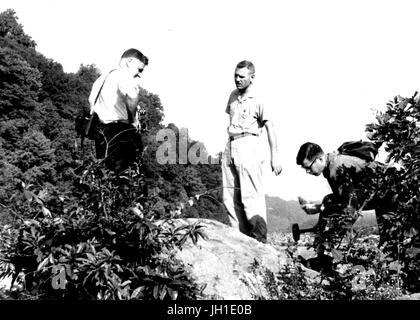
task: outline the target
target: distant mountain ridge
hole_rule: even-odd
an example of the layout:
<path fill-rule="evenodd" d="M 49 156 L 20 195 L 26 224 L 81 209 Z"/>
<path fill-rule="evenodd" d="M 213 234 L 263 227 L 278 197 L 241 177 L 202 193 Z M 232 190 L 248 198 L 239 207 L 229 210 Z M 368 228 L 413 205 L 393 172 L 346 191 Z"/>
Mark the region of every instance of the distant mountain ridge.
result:
<path fill-rule="evenodd" d="M 302 227 L 309 227 L 315 225 L 318 219 L 318 215 L 307 215 L 300 207 L 298 201 L 291 200 L 287 201 L 277 197 L 266 196 L 267 214 L 267 225 L 269 233 L 281 232 L 291 232 L 291 225 L 294 223 L 298 223 Z"/>
<path fill-rule="evenodd" d="M 287 201 L 277 197 L 266 196 L 267 212 L 267 227 L 269 233 L 287 233 L 291 232 L 291 225 L 294 223 L 298 223 L 301 229 L 304 228 L 308 228 L 316 225 L 319 215 L 307 215 L 300 207 L 298 201 L 291 200 Z M 377 228 L 376 218 L 374 210 L 370 210 L 368 211 L 363 211 L 361 216 L 355 224 L 356 227 L 373 229 Z"/>

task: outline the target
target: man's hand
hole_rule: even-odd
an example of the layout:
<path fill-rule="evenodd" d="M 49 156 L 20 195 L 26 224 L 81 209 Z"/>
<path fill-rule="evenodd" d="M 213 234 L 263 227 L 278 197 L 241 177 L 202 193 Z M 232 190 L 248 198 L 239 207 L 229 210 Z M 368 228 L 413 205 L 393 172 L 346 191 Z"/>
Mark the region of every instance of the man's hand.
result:
<path fill-rule="evenodd" d="M 131 124 L 136 128 L 137 133 L 139 133 L 141 129 L 141 125 L 139 121 L 136 121 Z"/>
<path fill-rule="evenodd" d="M 308 201 L 303 198 L 299 196 L 298 195 L 298 200 L 300 205 L 303 205 L 308 203 Z"/>
<path fill-rule="evenodd" d="M 133 124 L 135 127 L 137 131 L 138 134 L 141 130 L 140 115 L 140 109 L 141 109 L 139 105 L 138 106 L 137 104 L 134 118 L 134 122 Z"/>
<path fill-rule="evenodd" d="M 301 208 L 309 215 L 316 214 L 320 212 L 320 206 L 319 204 L 311 203 L 304 203 L 306 204 L 301 204 Z"/>
<path fill-rule="evenodd" d="M 269 120 L 265 122 L 265 127 L 267 131 L 267 134 L 270 147 L 271 157 L 271 164 L 272 170 L 275 174 L 276 176 L 279 175 L 282 171 L 282 167 L 278 159 L 278 150 L 276 133 L 275 132 L 273 122 Z"/>
<path fill-rule="evenodd" d="M 272 170 L 276 176 L 279 175 L 282 171 L 282 166 L 280 164 L 279 160 L 276 158 L 272 157 L 271 160 L 271 164 Z"/>

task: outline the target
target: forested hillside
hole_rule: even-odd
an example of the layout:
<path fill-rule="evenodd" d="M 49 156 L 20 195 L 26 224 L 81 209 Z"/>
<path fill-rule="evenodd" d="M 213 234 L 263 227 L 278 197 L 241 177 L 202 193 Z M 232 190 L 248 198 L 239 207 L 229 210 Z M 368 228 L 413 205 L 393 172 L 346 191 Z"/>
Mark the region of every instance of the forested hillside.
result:
<path fill-rule="evenodd" d="M 140 104 L 143 143 L 146 147 L 133 166 L 122 175 L 116 175 L 105 168 L 102 161 L 95 159 L 93 142 L 86 139 L 83 148 L 75 130 L 75 117 L 89 108 L 88 97 L 93 82 L 101 73 L 94 65 L 81 65 L 76 73 L 66 73 L 60 63 L 46 57 L 36 50 L 36 43 L 23 29 L 14 11 L 10 9 L 0 14 L 0 260 L 0 277 L 16 277 L 23 272 L 25 285 L 21 291 L 10 294 L 17 298 L 31 299 L 66 298 L 89 299 L 133 299 L 196 298 L 200 291 L 181 262 L 174 257 L 174 247 L 180 247 L 190 237 L 195 243 L 202 234 L 202 226 L 177 227 L 170 218 L 179 217 L 201 217 L 226 221 L 226 215 L 221 204 L 221 177 L 220 166 L 178 162 L 170 164 L 156 162 L 156 153 L 163 141 L 157 141 L 158 132 L 163 129 L 164 110 L 158 95 L 143 89 Z M 199 158 L 210 158 L 202 143 L 187 139 L 186 149 L 199 150 Z M 177 137 L 180 131 L 174 123 L 165 128 Z M 180 152 L 175 141 L 170 147 L 176 149 L 177 159 Z"/>
<path fill-rule="evenodd" d="M 92 83 L 101 74 L 92 61 L 92 65 L 81 65 L 77 73 L 65 73 L 60 63 L 46 57 L 36 50 L 36 43 L 23 29 L 14 11 L 10 9 L 0 14 L 0 181 L 2 181 L 0 188 L 1 219 L 4 221 L 12 218 L 10 209 L 17 206 L 18 197 L 12 196 L 22 188 L 22 182 L 42 198 L 43 202 L 55 201 L 56 195 L 60 195 L 72 201 L 75 197 L 73 185 L 81 171 L 84 161 L 93 159 L 93 146 L 91 141 L 85 141 L 84 155 L 74 128 L 74 117 L 88 107 L 88 97 Z M 150 197 L 148 205 L 157 214 L 164 215 L 175 211 L 179 213 L 181 207 L 185 216 L 213 218 L 223 221 L 224 217 L 221 201 L 221 177 L 219 165 L 199 165 L 183 164 L 161 165 L 155 162 L 155 152 L 159 145 L 155 138 L 158 131 L 163 128 L 164 109 L 157 94 L 144 90 L 141 101 L 142 113 L 143 139 L 147 147 L 144 156 L 143 167 Z M 202 198 L 194 197 L 209 190 L 215 190 Z M 190 199 L 195 199 L 193 206 L 185 206 Z M 171 123 L 168 127 L 178 132 L 177 126 Z M 197 141 L 189 141 L 188 146 L 194 145 Z"/>

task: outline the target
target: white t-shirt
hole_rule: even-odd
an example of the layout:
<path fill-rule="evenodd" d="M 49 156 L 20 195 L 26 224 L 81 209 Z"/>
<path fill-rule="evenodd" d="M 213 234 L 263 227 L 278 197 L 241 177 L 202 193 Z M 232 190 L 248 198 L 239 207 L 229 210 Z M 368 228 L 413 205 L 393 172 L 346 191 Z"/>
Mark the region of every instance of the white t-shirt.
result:
<path fill-rule="evenodd" d="M 127 110 L 133 115 L 136 116 L 136 109 L 139 101 L 141 88 L 138 82 L 138 79 L 135 79 L 122 69 L 119 68 L 102 75 L 94 82 L 89 99 L 89 102 L 92 110 L 98 114 L 98 116 L 104 124 L 119 121 L 124 121 L 129 122 L 129 116 Z M 95 105 L 95 100 L 103 83 L 104 84 Z M 134 119 L 135 123 L 139 119 Z"/>

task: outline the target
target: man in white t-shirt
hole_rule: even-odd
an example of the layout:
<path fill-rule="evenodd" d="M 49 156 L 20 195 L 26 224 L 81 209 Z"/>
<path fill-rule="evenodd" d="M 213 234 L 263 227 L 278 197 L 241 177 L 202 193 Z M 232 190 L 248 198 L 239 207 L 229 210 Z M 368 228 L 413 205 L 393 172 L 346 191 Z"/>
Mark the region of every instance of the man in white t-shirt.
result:
<path fill-rule="evenodd" d="M 265 194 L 262 175 L 264 158 L 260 147 L 262 143 L 260 136 L 265 126 L 271 153 L 270 157 L 272 171 L 277 175 L 281 173 L 282 168 L 279 162 L 277 140 L 273 124 L 272 116 L 253 87 L 253 82 L 255 74 L 255 68 L 251 61 L 242 61 L 236 65 L 234 79 L 237 88 L 231 93 L 226 110 L 229 115 L 230 123 L 228 127 L 229 138 L 222 159 L 223 191 L 223 201 L 227 209 L 231 225 L 247 235 L 263 243 L 267 242 L 267 224 Z"/>
<path fill-rule="evenodd" d="M 101 76 L 94 82 L 89 99 L 92 114 L 94 112 L 98 115 L 100 122 L 98 126 L 95 140 L 96 154 L 97 158 L 105 158 L 105 163 L 107 167 L 117 173 L 120 173 L 126 169 L 136 160 L 136 156 L 142 149 L 141 137 L 139 131 L 139 117 L 138 106 L 141 95 L 140 79 L 145 66 L 148 65 L 148 58 L 136 49 L 128 49 L 123 54 L 120 60 L 119 66 L 115 69 Z"/>

